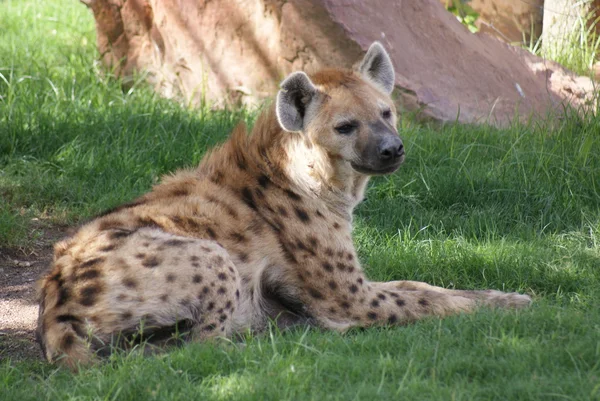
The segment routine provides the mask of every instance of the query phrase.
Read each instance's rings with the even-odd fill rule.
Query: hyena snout
[[[403,144],[401,140],[398,136],[394,136],[390,135],[383,138],[379,144],[378,149],[377,148],[380,162],[385,164],[388,163],[394,163],[398,162],[400,158],[404,155],[404,148]]]

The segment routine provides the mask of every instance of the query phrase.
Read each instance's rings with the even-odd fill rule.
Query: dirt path
[[[36,281],[47,268],[51,259],[53,243],[66,235],[66,229],[58,227],[45,227],[36,229],[36,233],[42,233],[40,237],[35,239],[32,246],[26,250],[21,250],[0,248],[0,361],[9,358],[14,361],[41,358],[40,348],[35,340],[35,332],[38,310],[36,298]]]

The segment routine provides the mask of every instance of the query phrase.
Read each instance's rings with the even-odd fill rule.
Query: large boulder
[[[419,115],[443,121],[486,122],[501,126],[509,123],[516,117],[527,118],[531,115],[544,115],[565,101],[579,107],[588,101],[592,86],[591,81],[576,76],[555,63],[548,62],[487,35],[471,34],[436,0],[231,0],[81,0],[92,9],[96,20],[98,46],[103,62],[117,74],[127,78],[135,71],[147,71],[149,79],[162,94],[194,102],[209,101],[216,106],[234,103],[252,104],[272,95],[282,77],[295,70],[314,71],[324,66],[351,66],[360,59],[372,41],[379,39],[389,51],[396,67],[397,102],[406,109],[418,111]]]
[[[544,4],[544,0],[469,0],[467,4],[480,15],[474,23],[480,31],[490,34],[509,43],[530,45],[538,39],[542,32],[542,25]],[[454,0],[439,0],[445,6],[454,4]],[[464,3],[466,0],[456,0]]]

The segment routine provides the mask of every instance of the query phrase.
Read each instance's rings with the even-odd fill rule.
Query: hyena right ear
[[[315,98],[318,92],[316,88],[307,75],[303,72],[294,72],[287,77],[280,85],[281,88],[277,95],[276,106],[276,113],[279,124],[284,130],[292,132],[302,131],[305,127],[305,122],[306,112],[309,105]]]

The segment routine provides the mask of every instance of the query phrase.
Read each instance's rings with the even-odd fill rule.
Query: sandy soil
[[[39,346],[35,340],[35,332],[38,310],[36,295],[36,282],[48,267],[52,256],[52,244],[66,235],[66,229],[59,227],[45,227],[41,229],[36,229],[36,233],[41,235],[33,241],[33,245],[26,250],[0,248],[0,361],[9,358],[14,361],[29,359],[38,359],[42,357]]]

